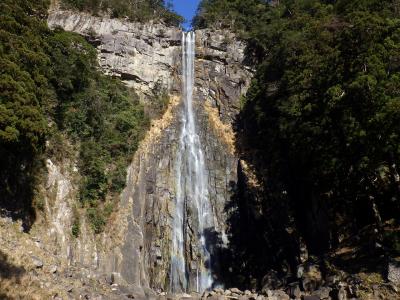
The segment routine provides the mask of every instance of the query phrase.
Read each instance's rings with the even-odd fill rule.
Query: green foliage
[[[359,0],[355,1],[284,0],[272,6],[265,1],[247,1],[203,0],[195,25],[228,28],[234,30],[248,42],[248,54],[258,62],[256,73],[241,110],[239,125],[244,149],[252,153],[250,157],[266,187],[263,203],[265,212],[274,203],[282,203],[297,227],[307,244],[310,253],[320,255],[338,243],[338,232],[348,231],[344,234],[356,234],[359,228],[369,224],[379,225],[380,221],[398,217],[400,212],[399,185],[398,179],[400,159],[400,47],[400,1]],[[253,273],[261,264],[254,262],[249,267]],[[393,247],[397,247],[397,238],[392,234]],[[236,260],[246,259],[246,253]],[[271,245],[271,241],[266,240],[265,245]],[[267,218],[263,224],[269,224]]]
[[[73,222],[71,230],[72,235],[76,238],[78,238],[80,233],[80,221],[77,217]]]
[[[113,18],[122,18],[127,17],[132,21],[145,22],[151,20],[163,21],[170,25],[178,26],[183,20],[183,18],[172,11],[172,6],[170,2],[166,3],[162,0],[132,0],[128,1],[124,0],[107,0],[103,1],[95,0],[62,0],[62,3],[68,8],[72,8],[80,10],[88,11],[94,14],[98,14],[102,12],[109,12]]]
[[[340,1],[337,8],[321,1],[287,1],[272,10],[283,12],[275,17],[265,29],[255,29],[251,38],[260,43],[262,49],[267,49],[268,54],[260,56],[261,64],[251,88],[242,114],[246,125],[257,134],[250,138],[250,143],[263,150],[270,173],[281,176],[287,189],[298,196],[297,190],[299,185],[312,190],[322,202],[334,197],[352,202],[356,199],[372,197],[383,202],[395,196],[396,182],[392,179],[396,171],[390,170],[390,165],[398,163],[400,158],[399,137],[400,131],[396,125],[399,120],[400,112],[398,108],[400,84],[397,80],[400,74],[398,49],[400,24],[399,20],[387,14],[394,1],[387,1],[386,6],[379,2],[379,10],[372,10],[374,1],[358,1],[356,7],[353,1],[344,9]],[[383,167],[389,170],[382,178],[380,171]],[[269,86],[279,86],[273,93],[269,92]],[[271,36],[266,41],[263,36]]]
[[[99,201],[105,201],[107,196],[112,197],[123,189],[125,184],[126,169],[133,154],[149,123],[148,119],[136,95],[117,80],[100,74],[96,69],[96,51],[83,38],[74,34],[56,30],[50,42],[52,49],[51,58],[54,63],[52,75],[50,79],[60,100],[55,110],[57,112],[54,117],[60,129],[67,133],[70,138],[80,144],[80,157],[78,166],[83,176],[80,193],[80,198],[82,205],[90,207],[87,214],[96,234],[102,230],[107,219],[100,209]]]
[[[112,202],[108,202],[101,205],[99,205],[95,207],[89,207],[86,212],[87,212],[87,217],[93,230],[96,234],[103,232],[109,218],[114,209],[114,205]]]
[[[40,18],[46,11],[46,1],[37,1],[33,3],[20,0],[15,1],[5,0],[0,3],[0,164],[1,168],[0,175],[0,191],[2,198],[0,204],[10,210],[28,212],[30,219],[34,217],[32,210],[33,189],[35,185],[35,176],[39,162],[39,158],[44,149],[45,138],[47,131],[46,118],[44,114],[44,107],[50,106],[51,99],[46,78],[48,66],[50,62],[45,52],[45,43],[42,37],[49,31]]]
[[[85,178],[82,188],[81,201],[96,201],[100,199],[104,199],[108,191],[119,193],[124,186],[126,170],[125,169],[148,125],[148,120],[136,96],[126,89],[117,81],[102,77],[92,81],[91,85],[81,94],[77,95],[75,99],[63,107],[65,114],[64,124],[70,135],[81,141],[81,158],[79,166]]]
[[[88,208],[87,211],[87,216],[93,229],[96,234],[100,233],[103,231],[106,224],[106,218],[101,209],[97,208]]]
[[[88,215],[95,225],[96,233],[101,229],[109,213],[99,214],[97,207],[103,207],[100,203],[108,197],[112,198],[124,188],[127,166],[139,142],[148,126],[149,121],[135,93],[127,88],[118,80],[102,75],[98,70],[96,50],[81,36],[58,29],[50,32],[43,18],[46,14],[48,3],[43,1],[4,0],[0,5],[0,155],[2,169],[0,173],[0,190],[5,196],[1,204],[9,208],[19,209],[23,206],[31,206],[36,173],[42,166],[39,162],[45,151],[45,139],[50,140],[47,154],[58,160],[62,159],[70,149],[65,142],[66,137],[79,147],[79,159],[78,166],[83,177],[80,195],[82,206],[93,208]],[[21,204],[16,205],[18,197],[22,198]]]
[[[266,1],[260,0],[249,0],[245,1],[237,0],[202,0],[199,5],[198,12],[193,21],[193,25],[197,28],[214,28],[212,27],[234,29],[243,33],[262,24],[265,20],[265,13],[268,8]]]
[[[103,212],[107,219],[108,218],[110,217],[110,216],[114,210],[114,206],[113,202],[109,202],[104,205],[104,207]]]
[[[34,202],[34,207],[40,210],[40,211],[44,211],[45,209],[45,202],[44,198],[40,197],[36,197],[35,201]]]

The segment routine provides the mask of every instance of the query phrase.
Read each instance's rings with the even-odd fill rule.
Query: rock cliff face
[[[221,30],[211,30],[207,29],[196,31],[197,39],[197,48],[196,79],[195,83],[197,92],[196,95],[199,100],[203,99],[209,102],[213,107],[217,109],[219,117],[225,124],[230,124],[234,123],[240,107],[241,96],[245,94],[255,71],[246,62],[246,57],[245,53],[246,47],[245,43],[237,39],[233,33]]]
[[[73,238],[70,233],[74,217],[74,183],[73,176],[48,160],[47,209],[49,226],[48,235],[56,246],[58,254],[63,257],[66,264],[82,264],[97,273],[113,274],[122,283],[144,288],[169,290],[171,231],[175,207],[175,165],[176,153],[179,142],[180,115],[182,107],[180,94],[181,86],[181,33],[179,29],[157,24],[141,24],[118,20],[96,17],[85,14],[53,9],[49,15],[48,24],[53,28],[58,26],[84,35],[97,46],[100,65],[105,73],[119,77],[139,92],[143,99],[164,89],[171,95],[169,107],[161,119],[153,121],[151,128],[142,142],[128,169],[127,184],[120,198],[119,209],[104,233],[95,237],[81,217],[82,235],[78,238]],[[215,232],[210,233],[215,244],[214,270],[218,270],[218,250],[227,246],[226,228],[227,208],[237,180],[237,169],[238,159],[235,153],[232,125],[238,112],[240,97],[247,90],[253,71],[245,65],[245,45],[228,32],[202,30],[197,32],[196,47],[194,107],[205,158],[210,197],[216,222]],[[187,257],[196,260],[196,249],[188,247]],[[221,281],[216,272],[215,277],[216,282]],[[189,217],[188,224],[195,224]]]
[[[162,89],[178,92],[180,88],[175,79],[178,73],[181,38],[180,30],[160,24],[151,24],[131,23],[123,20],[92,16],[88,14],[61,10],[54,8],[49,11],[48,24],[50,28],[61,27],[65,30],[78,33],[86,37],[98,50],[99,63],[104,73],[121,78],[127,85],[135,88],[140,96],[150,96]]]

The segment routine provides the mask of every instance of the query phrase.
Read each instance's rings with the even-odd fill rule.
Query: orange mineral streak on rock
[[[214,132],[220,139],[222,141],[227,145],[227,149],[231,155],[235,153],[235,135],[232,127],[230,124],[226,124],[221,121],[218,111],[217,107],[212,107],[209,102],[205,102],[204,108],[208,115],[209,119],[209,124],[213,127],[211,128]]]
[[[137,151],[135,157],[143,153],[147,153],[147,149],[151,146],[153,142],[157,142],[163,133],[165,129],[169,127],[172,123],[176,115],[176,109],[180,101],[180,97],[175,95],[170,97],[169,104],[165,112],[161,118],[156,120],[152,120],[150,128],[145,137],[141,142]]]

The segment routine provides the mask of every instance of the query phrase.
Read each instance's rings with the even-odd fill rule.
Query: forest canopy
[[[178,26],[183,21],[182,17],[173,11],[171,2],[162,0],[116,0],[61,0],[65,8],[74,8],[83,11],[87,11],[94,14],[110,13],[111,17],[118,18],[123,18],[127,17],[132,21],[146,22],[152,20],[165,22],[169,25]]]
[[[385,251],[400,251],[399,232],[383,232],[385,222],[399,221],[400,209],[400,39],[400,0],[359,0],[355,1],[337,0],[287,0],[273,1],[251,0],[202,0],[194,23],[195,27],[233,30],[248,43],[247,54],[255,63],[257,71],[243,103],[237,125],[242,155],[253,162],[264,185],[263,206],[265,218],[253,225],[254,231],[249,230],[246,244],[256,240],[252,248],[261,250],[258,254],[237,251],[236,261],[247,260],[248,273],[257,273],[258,266],[266,266],[261,260],[279,261],[259,248],[269,249],[276,242],[267,239],[269,229],[287,220],[287,226],[294,225],[305,240],[311,254],[321,255],[339,244],[339,235],[348,236],[367,226],[377,229],[370,234],[384,245]],[[281,205],[282,213],[275,209],[273,216],[267,213],[273,205]],[[271,225],[275,217],[279,220]],[[239,274],[245,270],[236,270]]]

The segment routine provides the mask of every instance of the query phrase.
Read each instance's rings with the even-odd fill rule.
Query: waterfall
[[[209,198],[207,174],[205,167],[204,157],[198,132],[196,128],[195,115],[193,107],[194,70],[195,48],[195,32],[184,32],[182,36],[182,87],[183,107],[181,113],[181,123],[179,145],[176,161],[176,202],[173,229],[171,260],[171,273],[170,280],[172,292],[179,292],[193,290],[201,292],[211,287],[213,282],[211,274],[211,257],[206,242],[205,230],[213,228],[213,214]],[[187,231],[188,221],[188,213],[194,226],[198,227],[195,235],[196,245],[189,245],[189,235]],[[197,257],[190,262],[187,261],[187,247],[198,249]],[[192,265],[195,259],[196,266],[194,271]]]

